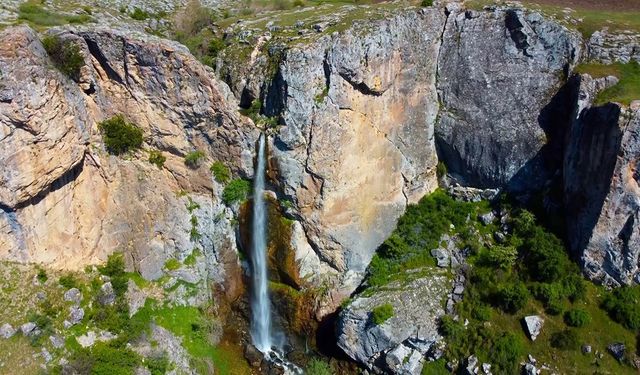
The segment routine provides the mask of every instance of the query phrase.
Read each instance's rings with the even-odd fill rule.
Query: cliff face
[[[0,257],[7,260],[42,263],[58,268],[79,269],[88,264],[104,261],[109,253],[119,250],[126,252],[128,263],[147,279],[159,278],[165,261],[170,258],[184,259],[195,248],[205,249],[210,275],[221,282],[226,262],[236,263],[234,230],[230,222],[232,214],[218,199],[221,187],[212,181],[208,166],[212,160],[224,160],[237,174],[252,174],[251,147],[257,135],[252,125],[238,116],[232,97],[220,83],[180,45],[150,37],[134,37],[111,30],[58,32],[61,39],[75,41],[80,47],[86,63],[76,84],[54,68],[37,35],[27,27],[8,28],[0,34],[0,71],[3,77],[0,89],[0,163],[3,167],[0,179]],[[125,157],[114,157],[105,152],[96,123],[119,113],[144,131],[144,149]],[[193,170],[185,166],[183,156],[196,149],[203,151],[206,159],[203,167]],[[161,150],[167,159],[161,170],[148,161],[148,150]],[[190,238],[192,215],[196,217],[200,238]],[[189,198],[198,203],[200,208],[188,210]]]
[[[638,282],[638,264],[640,243],[637,237],[638,229],[637,223],[640,198],[635,164],[640,155],[638,134],[640,123],[640,114],[639,110],[625,109],[612,103],[601,106],[591,106],[596,93],[614,83],[609,79],[594,80],[589,75],[583,75],[580,87],[580,98],[577,104],[575,117],[568,138],[569,142],[565,154],[564,179],[564,190],[567,213],[567,232],[572,251],[581,260],[586,274],[589,278],[614,286]]]
[[[274,138],[272,150],[280,174],[279,182],[284,193],[295,205],[308,242],[325,262],[347,278],[347,293],[355,288],[377,247],[391,232],[405,207],[436,187],[435,169],[437,162],[433,136],[433,129],[438,108],[435,86],[436,66],[445,17],[440,10],[431,9],[418,12],[413,11],[321,38],[308,45],[293,47],[287,51],[266,97],[266,113],[280,113],[283,124]]]
[[[581,52],[581,39],[578,35],[555,23],[545,19],[537,13],[529,13],[522,10],[499,9],[492,11],[458,11],[449,16],[443,38],[438,70],[438,87],[441,103],[441,110],[436,128],[436,138],[440,156],[452,174],[471,186],[496,188],[506,185],[540,150],[547,142],[547,125],[540,115],[566,80],[566,73],[576,64]]]

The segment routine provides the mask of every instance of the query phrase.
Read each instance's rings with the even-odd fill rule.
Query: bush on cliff
[[[75,81],[78,81],[80,76],[80,69],[85,65],[85,61],[78,44],[69,40],[62,40],[59,36],[47,35],[42,40],[42,44],[52,61],[55,67],[67,76]]]
[[[142,130],[132,123],[127,122],[123,115],[117,115],[109,119],[99,123],[98,127],[102,134],[106,149],[110,154],[118,155],[141,148],[143,140],[143,135]]]
[[[231,174],[229,170],[222,161],[216,161],[210,166],[210,170],[213,174],[215,180],[219,183],[224,184],[228,183],[231,178]]]
[[[203,152],[199,150],[195,150],[195,151],[190,152],[185,156],[184,161],[185,165],[186,165],[190,168],[195,169],[199,167],[201,163],[205,156],[204,152]]]
[[[222,195],[222,199],[225,204],[229,205],[239,201],[245,200],[248,195],[251,188],[249,181],[241,179],[232,180],[228,185],[225,186]]]
[[[149,157],[148,161],[153,164],[160,169],[162,169],[166,160],[166,158],[162,153],[161,151],[157,150],[153,150],[149,151]]]

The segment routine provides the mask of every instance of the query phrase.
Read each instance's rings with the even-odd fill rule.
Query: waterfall
[[[251,299],[251,310],[252,314],[251,333],[253,343],[258,350],[264,353],[270,352],[272,347],[272,336],[270,302],[268,291],[267,264],[266,248],[267,243],[266,234],[266,226],[267,210],[264,197],[265,171],[265,140],[266,136],[262,134],[259,139],[259,146],[256,167],[254,177],[252,230],[252,255],[251,253],[253,292]]]

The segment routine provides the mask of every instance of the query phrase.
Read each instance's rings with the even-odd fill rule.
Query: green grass
[[[640,65],[636,62],[632,62],[627,64],[616,63],[611,65],[595,64],[582,64],[576,67],[575,72],[582,74],[586,73],[595,78],[610,76],[616,76],[620,81],[616,85],[604,90],[598,94],[595,100],[595,104],[600,105],[610,102],[617,102],[625,105],[629,105],[631,101],[640,99]]]
[[[389,319],[394,316],[394,310],[392,305],[388,303],[381,305],[374,308],[371,313],[373,323],[377,325],[383,324],[385,322]]]
[[[200,365],[200,373],[207,373],[206,361],[211,361],[217,373],[222,374],[248,374],[250,371],[246,362],[240,354],[232,352],[230,349],[219,346],[217,347],[212,345],[209,340],[211,319],[201,310],[195,307],[190,307],[179,306],[177,307],[163,307],[153,312],[153,316],[157,324],[165,328],[183,339],[182,344],[189,354],[197,360],[195,363]]]
[[[29,1],[20,5],[18,9],[18,20],[26,21],[28,23],[34,26],[47,27],[58,26],[68,24],[82,24],[92,21],[92,18],[88,14],[76,15],[69,15],[51,12],[45,9],[42,5],[35,1]]]
[[[165,262],[164,267],[166,270],[171,271],[179,269],[182,265],[177,259],[171,258]]]

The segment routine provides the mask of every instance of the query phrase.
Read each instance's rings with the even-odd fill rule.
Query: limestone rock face
[[[247,177],[252,174],[252,148],[258,133],[251,122],[240,117],[226,85],[216,80],[212,72],[194,59],[182,45],[153,37],[133,37],[113,29],[57,29],[48,32],[79,45],[86,62],[76,83],[56,70],[34,31],[24,26],[4,29],[0,37],[0,160],[0,259],[41,263],[60,268],[80,269],[87,264],[103,262],[110,253],[119,250],[125,252],[127,264],[149,279],[160,278],[163,264],[170,257],[183,260],[194,247],[200,247],[207,258],[209,276],[222,282],[225,266],[238,262],[225,254],[235,255],[234,231],[230,223],[231,211],[219,202],[221,187],[212,180],[208,167],[214,160],[223,161],[235,174]],[[97,127],[98,122],[120,113],[141,128],[144,134],[143,149],[121,158],[107,154]],[[184,165],[184,155],[197,149],[205,153],[203,167],[193,170]],[[148,162],[148,150],[160,150],[167,159],[162,169]],[[191,216],[197,217],[200,239],[190,239]],[[200,206],[190,212],[186,207],[191,200]]]
[[[585,274],[592,279],[614,286],[640,281],[638,262],[640,258],[640,240],[638,236],[638,213],[640,209],[640,191],[636,169],[636,162],[640,156],[640,111],[622,108],[618,105],[610,103],[602,106],[591,106],[596,93],[616,82],[609,79],[595,79],[583,74],[580,86],[580,99],[577,104],[575,119],[570,130],[565,156],[564,181],[568,236],[571,248],[575,255],[581,259]]]
[[[279,173],[279,182],[284,192],[294,203],[309,244],[318,254],[320,259],[342,274],[346,295],[358,284],[376,248],[391,232],[405,207],[436,187],[435,169],[437,162],[433,137],[433,128],[438,108],[435,86],[436,63],[445,16],[437,8],[421,12],[407,12],[338,34],[322,37],[311,44],[292,47],[287,52],[266,97],[266,115],[280,114],[282,124],[271,142],[272,155]]]
[[[523,10],[498,8],[492,11],[469,11],[452,13],[447,20],[438,66],[438,87],[441,103],[441,110],[436,128],[436,139],[440,156],[452,174],[464,183],[477,187],[502,187],[518,174],[526,173],[528,166],[546,142],[548,130],[542,112],[562,85],[565,72],[576,63],[581,53],[581,36],[535,13],[529,13]],[[537,180],[533,177],[527,183]]]
[[[438,333],[438,318],[445,314],[441,301],[451,287],[451,283],[443,270],[433,270],[434,274],[415,280],[405,285],[397,282],[389,285],[382,291],[377,292],[370,297],[357,297],[341,312],[337,326],[338,345],[349,357],[371,369],[379,365],[381,358],[388,368],[379,368],[385,373],[420,373],[425,356],[430,352],[436,350],[441,339]],[[372,309],[388,302],[393,305],[394,312],[392,317],[380,325],[374,324],[371,318]],[[416,362],[416,355],[419,360],[419,367]],[[402,367],[409,364],[411,369]]]
[[[640,62],[640,34],[634,33],[610,33],[605,30],[594,32],[587,42],[588,50],[588,58],[593,61],[605,64],[609,64],[617,62],[626,63],[633,61]]]

